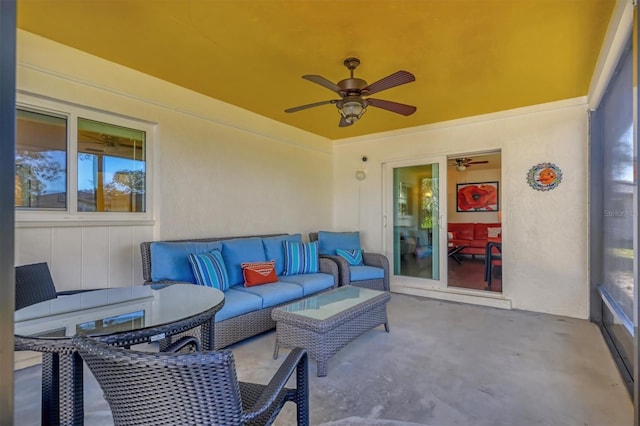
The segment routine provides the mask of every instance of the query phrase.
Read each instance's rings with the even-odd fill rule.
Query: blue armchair
[[[308,234],[310,241],[318,241],[320,257],[332,259],[338,265],[339,277],[339,285],[351,285],[385,291],[390,291],[389,276],[389,261],[383,254],[366,252],[361,249],[359,232],[338,232],[321,231]],[[345,250],[354,256],[344,254]],[[357,254],[361,254],[361,261]]]

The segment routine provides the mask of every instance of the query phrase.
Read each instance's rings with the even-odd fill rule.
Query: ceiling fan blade
[[[369,95],[388,89],[404,84],[415,81],[415,76],[409,72],[400,70],[394,73],[377,81],[362,89],[362,93],[363,92]]]
[[[291,113],[310,108],[327,104],[331,104],[332,103],[334,104],[338,102],[337,100],[329,100],[325,101],[322,101],[304,105],[286,109],[285,112],[287,113]]]
[[[470,162],[464,163],[468,165],[473,164],[486,164],[490,162],[488,161],[472,161]]]
[[[407,116],[412,114],[418,109],[414,106],[408,105],[395,102],[377,99],[368,98],[366,100],[367,104],[379,108],[384,109],[389,111]]]
[[[321,76],[317,75],[303,75],[302,78],[310,81],[320,85],[334,92],[339,94],[342,89],[341,87]]]
[[[348,123],[342,115],[339,123],[339,127],[346,127],[352,125],[353,123]]]

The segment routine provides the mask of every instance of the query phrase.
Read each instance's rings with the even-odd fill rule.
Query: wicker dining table
[[[214,326],[215,314],[224,306],[224,295],[221,291],[208,287],[189,284],[138,286],[93,291],[60,297],[23,308],[14,313],[15,350],[42,352],[42,425],[82,425],[84,421],[83,364],[71,341],[71,337],[79,332],[96,337],[109,344],[128,347],[141,343],[158,342],[161,351],[172,343],[172,337],[200,326],[201,345],[204,350],[214,349]]]

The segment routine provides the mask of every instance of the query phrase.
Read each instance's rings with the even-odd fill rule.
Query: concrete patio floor
[[[354,340],[330,360],[327,377],[317,378],[315,361],[311,361],[310,405],[312,425],[555,425],[633,425],[632,402],[597,326],[587,321],[536,313],[502,310],[394,294],[388,306],[391,331],[388,335],[381,326]],[[267,383],[289,351],[282,349],[278,360],[272,360],[275,332],[270,332],[230,347],[234,352],[240,380]],[[15,425],[40,425],[40,366],[17,370],[15,377]],[[93,377],[85,369],[85,425],[111,425],[112,421],[108,407]],[[295,425],[295,406],[288,404],[278,418],[276,425]]]

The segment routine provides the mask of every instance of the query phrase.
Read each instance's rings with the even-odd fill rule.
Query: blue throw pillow
[[[151,265],[151,281],[170,280],[181,281],[194,283],[196,282],[188,260],[189,253],[199,254],[222,249],[222,243],[218,241],[212,242],[201,242],[187,241],[185,242],[154,242],[150,245]]]
[[[351,266],[356,266],[363,265],[363,255],[361,249],[336,249],[336,254],[341,257],[345,259]]]
[[[318,231],[319,254],[336,255],[336,249],[360,249],[360,236],[358,231],[354,232],[338,232]]]
[[[225,292],[229,287],[229,279],[222,255],[219,250],[214,250],[208,253],[198,254],[189,254],[188,259],[193,271],[197,284],[215,288]]]
[[[283,241],[285,262],[283,275],[291,275],[315,273],[319,273],[319,265],[318,242],[300,243],[288,241]]]
[[[288,235],[273,237],[265,237],[262,241],[267,259],[271,259],[275,260],[275,267],[276,275],[282,275],[284,270],[284,248],[283,241],[288,241],[302,243],[301,234],[291,234],[293,235]]]

